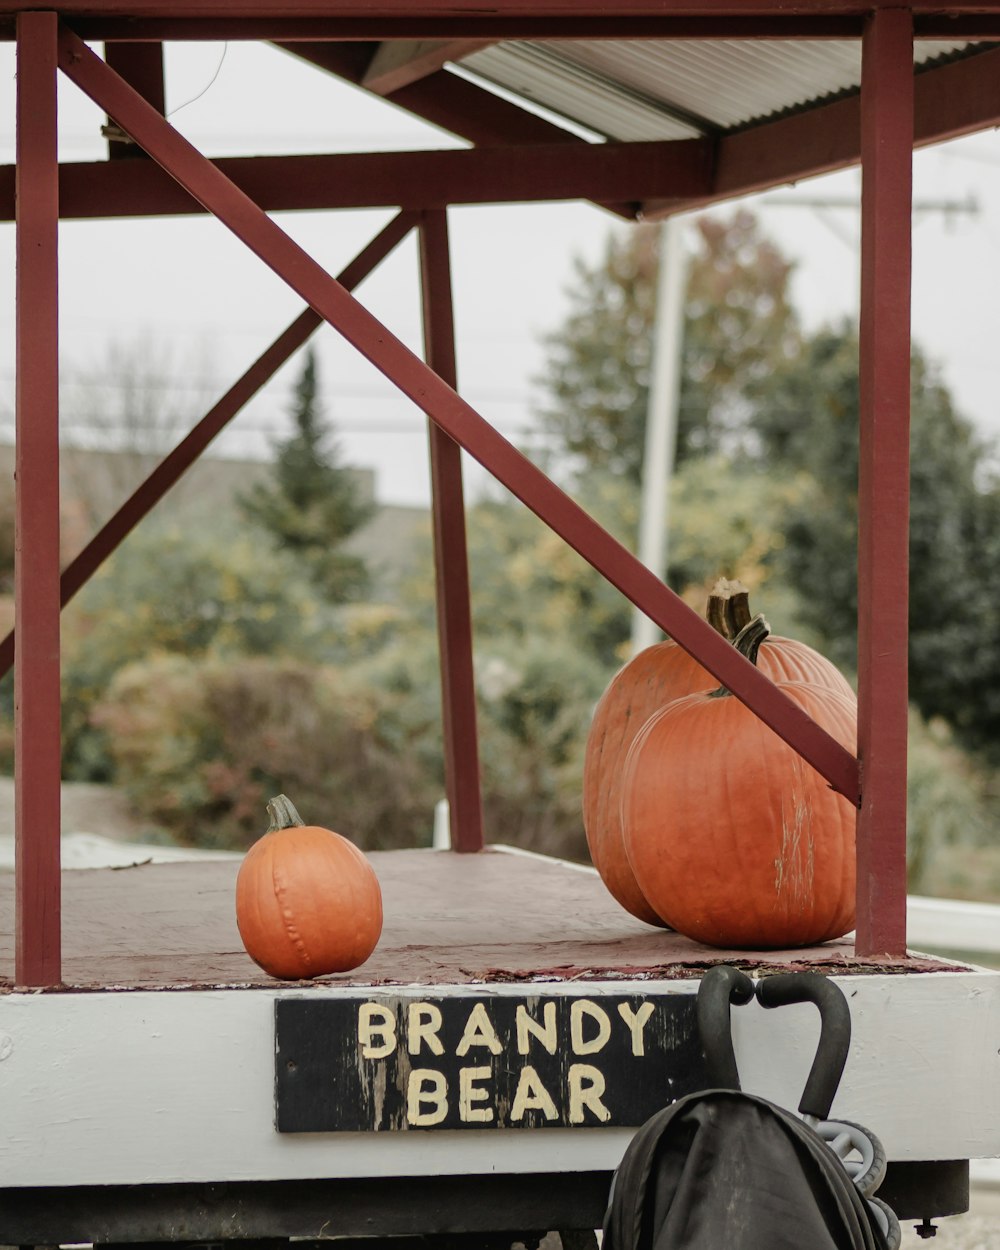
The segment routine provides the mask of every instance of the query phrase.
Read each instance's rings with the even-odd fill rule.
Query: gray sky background
[[[302,303],[216,221],[193,219],[66,223],[61,232],[61,338],[64,378],[103,376],[110,348],[148,344],[169,358],[172,375],[197,417],[300,311]],[[586,204],[460,208],[451,211],[460,391],[488,418],[516,442],[531,438],[538,397],[534,382],[543,361],[541,336],[561,323],[574,256],[596,259],[617,220]],[[167,46],[167,109],[173,123],[209,155],[462,147],[463,143],[266,45],[212,43]],[[1000,256],[1000,138],[991,131],[916,154],[915,201],[977,200],[978,215],[917,212],[914,236],[914,336],[938,364],[961,409],[987,437],[1000,436],[1000,352],[996,343]],[[346,460],[376,469],[378,495],[384,502],[423,503],[428,497],[425,419],[327,326],[316,335],[324,393]],[[762,217],[765,229],[796,262],[794,299],[808,326],[857,313],[857,208],[816,209],[803,203],[817,198],[856,201],[860,184],[855,170],[745,201]],[[281,214],[280,224],[335,274],[390,217],[390,211]],[[421,350],[416,250],[411,238],[358,291],[361,300],[410,346]],[[280,433],[299,362],[296,358],[234,423],[216,446],[225,454],[267,455],[269,431]],[[63,161],[102,158],[101,113],[66,80],[60,84],[60,142]],[[14,230],[0,226],[0,412],[12,410],[14,354]],[[14,150],[14,54],[11,44],[0,45],[0,162],[11,162]],[[467,479],[473,496],[485,481],[479,467],[470,465]],[[67,421],[78,389],[63,401]]]

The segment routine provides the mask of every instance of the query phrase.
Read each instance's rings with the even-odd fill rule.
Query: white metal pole
[[[668,557],[669,497],[675,459],[682,362],[687,265],[683,244],[683,220],[670,216],[661,226],[649,396],[648,400],[639,523],[638,557],[652,571],[665,579]],[[660,629],[637,608],[633,615],[632,648],[633,655],[661,638]]]

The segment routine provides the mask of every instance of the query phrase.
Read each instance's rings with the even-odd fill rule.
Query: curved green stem
[[[760,647],[770,633],[770,627],[763,614],[757,614],[742,628],[733,640],[733,644],[740,653],[756,666]],[[731,697],[731,691],[723,686],[711,693],[710,697]]]
[[[270,823],[266,832],[271,833],[287,828],[304,826],[304,824],[293,804],[285,795],[281,794],[272,798],[267,805],[267,812],[270,818]]]

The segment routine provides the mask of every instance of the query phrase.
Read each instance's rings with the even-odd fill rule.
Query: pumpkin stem
[[[713,587],[709,596],[706,612],[706,619],[718,633],[732,642],[743,627],[748,624],[751,618],[747,589],[738,579],[719,578]]]
[[[304,823],[293,804],[285,795],[281,794],[272,798],[268,803],[266,809],[270,819],[270,823],[266,832],[271,833],[287,828],[304,826]]]
[[[737,581],[733,583],[734,589],[727,603],[727,619],[734,642],[740,633],[751,623],[752,615],[749,604],[749,594],[745,586]]]
[[[770,627],[763,614],[757,614],[742,628],[733,640],[733,644],[742,655],[756,665],[760,646],[770,633]],[[723,686],[712,692],[711,697],[731,697],[731,692]]]

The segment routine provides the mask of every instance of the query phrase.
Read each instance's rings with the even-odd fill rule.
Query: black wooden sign
[[[694,995],[677,993],[643,996],[508,996],[284,998],[276,999],[276,1126],[279,1132],[371,1131],[425,1129],[637,1126],[675,1098],[705,1086],[704,1063],[696,1027]]]

